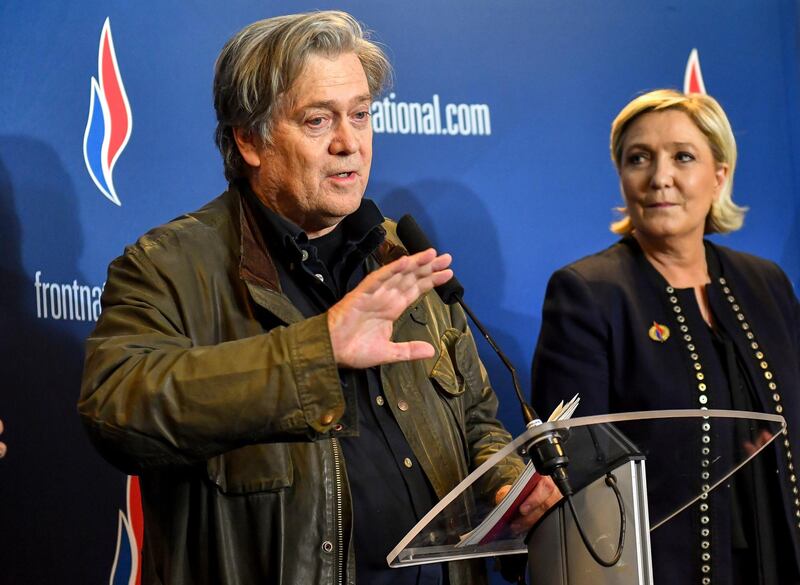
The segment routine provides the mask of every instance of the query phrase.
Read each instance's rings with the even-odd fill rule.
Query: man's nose
[[[336,155],[348,155],[356,153],[359,149],[360,144],[359,137],[355,130],[347,120],[343,120],[337,124],[329,148],[330,153]]]

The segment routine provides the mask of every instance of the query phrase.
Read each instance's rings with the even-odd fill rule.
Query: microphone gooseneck
[[[568,504],[583,542],[593,559],[604,567],[614,566],[620,560],[625,540],[625,513],[624,504],[613,474],[607,474],[606,484],[614,490],[619,506],[621,518],[620,534],[617,549],[611,560],[602,559],[591,544],[581,525],[572,500],[574,491],[570,484],[567,471],[569,460],[563,449],[563,443],[569,434],[563,430],[556,429],[537,435],[526,448],[536,470],[543,475],[550,476]],[[463,300],[464,288],[454,275],[449,281],[435,288],[441,299],[448,304],[458,303],[463,309],[501,360],[510,373],[517,398],[520,404],[524,421],[528,428],[541,424],[541,420],[524,398],[515,368],[477,317]],[[432,248],[432,244],[411,215],[406,214],[397,223],[397,235],[408,251],[413,254]]]

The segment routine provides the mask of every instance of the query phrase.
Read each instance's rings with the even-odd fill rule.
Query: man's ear
[[[233,135],[240,153],[245,162],[250,166],[256,168],[261,166],[261,159],[260,154],[261,146],[260,137],[254,132],[237,127],[233,129]]]

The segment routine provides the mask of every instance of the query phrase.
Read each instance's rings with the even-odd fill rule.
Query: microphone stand
[[[532,459],[536,468],[543,475],[547,475],[551,477],[563,496],[570,496],[574,493],[569,481],[566,469],[569,459],[564,452],[562,442],[563,438],[560,431],[554,430],[538,437],[524,449]],[[491,335],[474,313],[464,301],[462,295],[454,293],[453,298],[464,310],[509,371],[511,375],[513,384],[521,409],[526,428],[530,428],[542,424],[541,420],[533,409],[524,398],[515,367],[493,339]]]
[[[511,362],[495,342],[488,331],[469,307],[464,301],[461,295],[454,295],[456,302],[460,305],[501,360],[504,365],[510,372],[514,389],[521,407],[523,419],[527,428],[541,424],[542,422],[530,405],[528,405],[523,395],[516,370]]]

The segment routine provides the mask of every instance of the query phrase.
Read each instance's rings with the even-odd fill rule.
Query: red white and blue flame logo
[[[684,78],[684,93],[694,93],[707,94],[700,66],[698,50],[695,47],[690,53],[686,66]]]
[[[83,150],[86,167],[97,188],[114,204],[121,206],[121,202],[114,187],[112,174],[115,164],[128,142],[132,128],[132,118],[130,106],[122,81],[114,48],[109,18],[104,23],[100,38],[98,57],[98,80],[91,77],[91,95],[88,119],[84,135]]]
[[[127,513],[119,510],[116,553],[108,585],[141,585],[141,555],[144,527],[138,476],[127,476],[126,499]]]

